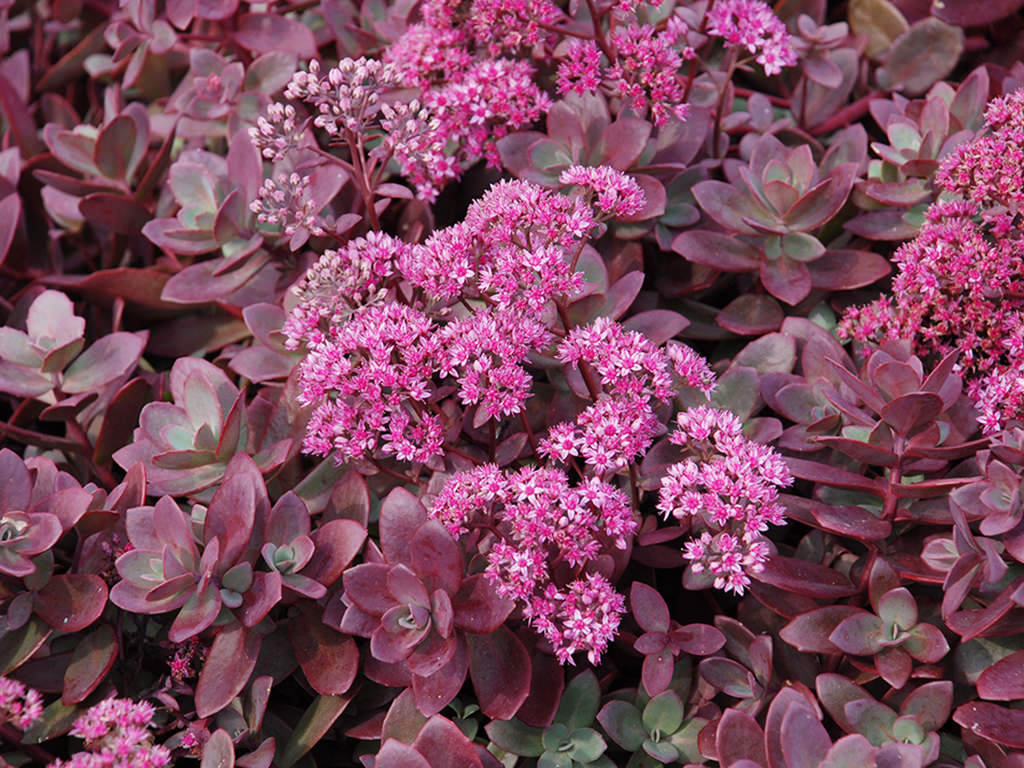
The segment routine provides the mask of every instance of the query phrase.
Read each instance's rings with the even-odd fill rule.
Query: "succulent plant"
[[[666,691],[672,678],[676,657],[682,654],[705,656],[718,652],[726,641],[725,637],[717,628],[702,624],[690,624],[683,627],[670,618],[668,607],[659,593],[651,587],[641,582],[634,582],[630,594],[630,606],[634,617],[644,633],[634,642],[634,649],[644,655],[642,675],[643,686],[648,696],[656,696]]]
[[[665,690],[650,699],[638,691],[636,704],[619,699],[606,703],[597,716],[604,730],[617,745],[633,755],[627,765],[631,768],[645,768],[682,762],[691,763],[702,759],[697,744],[697,735],[709,722],[702,718],[686,719],[684,703],[674,690]]]
[[[682,233],[672,242],[672,249],[690,261],[726,272],[755,272],[768,293],[790,305],[796,305],[809,294],[814,284],[814,270],[807,265],[826,256],[826,248],[814,233],[835,216],[845,203],[858,170],[857,162],[845,162],[839,143],[817,164],[808,145],[789,149],[769,133],[759,138],[751,147],[749,162],[726,165],[730,182],[711,180],[700,182],[693,187],[693,193],[703,212],[720,227],[722,231],[694,229]],[[841,254],[837,258],[858,259],[855,251],[853,255]]]
[[[114,453],[114,460],[126,470],[139,461],[145,464],[150,493],[179,495],[199,493],[219,483],[224,475],[229,461],[237,454],[252,450],[254,462],[264,474],[271,472],[283,463],[291,450],[291,442],[287,439],[260,444],[265,436],[253,429],[253,406],[247,406],[245,396],[218,367],[201,359],[182,358],[175,362],[170,375],[170,389],[174,403],[151,402],[143,408],[132,442]]]
[[[137,366],[148,337],[148,332],[117,332],[104,336],[84,351],[85,341],[85,320],[75,314],[72,302],[60,291],[46,290],[39,294],[28,308],[24,331],[11,327],[0,327],[0,390],[21,397],[32,397],[52,405],[59,403],[80,409],[99,396],[112,396]]]
[[[872,656],[876,673],[894,688],[902,688],[909,680],[915,660],[927,664],[933,664],[941,660],[949,650],[949,645],[939,628],[930,623],[919,621],[918,605],[909,590],[901,586],[894,570],[882,559],[877,559],[869,573],[869,592],[872,612],[852,606],[840,605],[828,606],[800,615],[782,629],[781,636],[787,642],[801,650],[823,653],[843,652],[855,656]]]
[[[456,696],[469,670],[484,713],[503,712],[511,717],[528,693],[529,681],[515,665],[530,663],[521,644],[502,624],[514,608],[512,602],[497,595],[482,572],[467,576],[458,544],[438,521],[429,520],[422,504],[404,489],[394,489],[381,506],[382,557],[350,568],[343,575],[344,592],[339,596],[343,614],[328,612],[324,621],[345,633],[370,639],[369,651],[374,663],[367,662],[367,675],[378,680],[410,679],[417,707],[426,715],[436,714]]]
[[[589,670],[578,674],[566,687],[553,721],[546,729],[529,726],[516,719],[491,722],[486,728],[487,734],[495,745],[510,754],[536,758],[538,768],[610,768],[614,765],[604,753],[607,745],[599,732],[592,728],[600,703],[600,691],[595,674]]]
[[[197,506],[189,518],[172,498],[164,495],[154,506],[129,509],[127,529],[132,548],[119,557],[116,565],[121,578],[111,591],[111,600],[122,609],[145,614],[178,612],[168,632],[171,641],[182,642],[217,622],[239,622],[248,628],[258,624],[281,598],[282,575],[277,571],[254,571],[250,540],[260,512],[256,487],[263,485],[258,466],[245,454],[239,454],[227,464],[222,482],[206,509]]]

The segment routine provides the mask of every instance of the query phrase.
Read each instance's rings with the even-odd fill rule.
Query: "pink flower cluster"
[[[491,56],[498,56],[505,50],[513,51],[539,43],[547,34],[540,25],[552,25],[560,16],[559,9],[549,0],[474,0],[468,16],[476,43],[487,50]]]
[[[314,407],[309,422],[304,448],[307,452],[325,455],[336,449],[340,462],[372,455],[379,449],[402,461],[425,462],[441,453],[444,431],[437,414],[428,411],[427,402],[433,388],[431,380],[437,348],[433,322],[420,311],[396,302],[386,302],[360,308],[347,322],[331,326],[322,342],[312,346],[302,364],[300,374],[301,404]]]
[[[783,68],[796,65],[797,59],[790,36],[785,26],[766,3],[756,0],[717,0],[708,12],[707,34],[723,38],[727,45],[742,47],[752,54],[756,54],[756,60],[764,69],[766,75],[778,74]]]
[[[471,206],[464,221],[436,232],[422,244],[411,245],[379,233],[352,241],[343,249],[327,251],[293,290],[298,300],[283,328],[290,348],[307,347],[308,353],[300,368],[301,401],[314,408],[304,450],[323,455],[337,449],[340,461],[373,456],[379,450],[402,461],[425,462],[442,453],[444,420],[434,394],[447,387],[442,380],[454,378],[456,395],[463,406],[476,407],[476,424],[520,413],[534,383],[525,366],[530,355],[550,346],[551,302],[569,299],[583,288],[583,275],[572,264],[598,220],[582,195],[561,195],[525,181],[499,182]],[[670,360],[660,352],[659,397],[666,398],[671,389]]]
[[[514,472],[503,472],[491,464],[451,476],[431,506],[430,514],[457,537],[477,527],[497,532],[487,551],[487,576],[500,594],[519,603],[528,622],[551,643],[561,663],[572,663],[572,655],[583,650],[595,665],[616,631],[626,604],[604,575],[587,568],[609,545],[624,549],[637,526],[626,494],[594,477],[573,486],[563,470],[526,467]]]
[[[303,243],[311,235],[323,235],[324,231],[317,221],[318,206],[311,196],[309,178],[296,172],[288,174],[279,174],[276,179],[266,178],[257,193],[257,199],[251,202],[249,206],[250,210],[257,215],[257,222],[281,227],[285,236],[291,238],[299,234]]]
[[[29,688],[19,681],[0,676],[0,724],[8,723],[23,731],[30,727],[42,714],[43,709],[41,696],[36,690]]]
[[[541,453],[559,462],[566,462],[570,456],[579,456],[599,475],[624,470],[636,457],[644,454],[664,426],[653,411],[651,399],[667,403],[673,399],[679,382],[709,394],[714,385],[714,376],[704,359],[687,347],[673,344],[666,349],[655,345],[643,334],[629,330],[606,317],[600,317],[591,326],[574,328],[558,346],[557,356],[560,361],[583,370],[584,378],[596,372],[598,382],[591,381],[591,386],[600,385],[601,392],[591,392],[593,402],[573,422],[555,425],[539,446]]]
[[[557,86],[560,93],[596,91],[602,84],[625,99],[632,109],[641,112],[649,109],[655,126],[662,126],[672,117],[685,121],[689,106],[683,102],[684,90],[676,74],[685,60],[694,57],[694,51],[680,42],[683,29],[677,24],[662,32],[647,24],[629,23],[614,31],[608,40],[615,60],[607,61],[594,40],[571,40],[565,49],[557,74]]]
[[[920,234],[897,251],[895,261],[900,270],[892,285],[892,296],[885,296],[866,306],[849,309],[840,326],[841,334],[863,341],[910,339],[915,353],[936,359],[957,350],[958,364],[965,377],[968,392],[981,414],[980,421],[986,433],[998,432],[1009,420],[1024,417],[1024,262],[1020,257],[1024,239],[1015,219],[1024,197],[1024,89],[994,100],[985,115],[991,132],[964,143],[944,159],[936,179],[947,191],[962,196],[936,201],[928,210]]]
[[[1000,206],[1015,214],[1024,206],[1024,89],[992,100],[986,112],[986,122],[992,133],[961,144],[944,159],[935,180],[946,190],[958,193],[982,206]]]
[[[78,753],[68,761],[56,760],[48,768],[157,768],[170,765],[170,752],[164,746],[153,746],[151,731],[154,708],[148,702],[125,699],[108,698],[90,708],[84,715],[77,719],[69,734],[84,739],[87,751]]]
[[[632,177],[609,166],[592,167],[575,165],[562,172],[559,179],[560,184],[582,187],[588,195],[593,195],[596,207],[603,216],[609,218],[624,218],[640,212],[646,204],[646,197],[638,182]]]
[[[310,61],[307,72],[296,72],[284,92],[288,99],[305,101],[314,107],[318,113],[313,122],[333,137],[347,131],[358,134],[372,125],[379,110],[381,94],[397,85],[398,73],[395,68],[381,61],[361,57],[355,60],[348,58],[344,59],[322,76],[319,61]]]
[[[732,412],[701,405],[678,414],[676,428],[668,440],[688,450],[690,457],[669,467],[660,489],[658,508],[663,515],[690,521],[691,529],[700,535],[685,545],[684,556],[689,562],[688,570],[695,575],[706,574],[716,588],[741,594],[750,582],[749,574],[761,571],[770,554],[769,546],[762,534],[771,525],[785,525],[784,509],[778,502],[778,489],[794,482],[783,459],[772,447],[751,441],[743,435],[741,422]]]

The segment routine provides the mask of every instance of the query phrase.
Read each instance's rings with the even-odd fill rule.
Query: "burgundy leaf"
[[[53,576],[42,589],[35,604],[35,610],[52,628],[68,633],[76,632],[92,624],[102,613],[106,605],[108,593],[106,584],[101,577],[94,574],[64,574]]]
[[[322,623],[314,611],[306,609],[298,616],[291,627],[289,633],[295,657],[314,690],[323,695],[340,695],[350,688],[358,671],[359,652],[352,638],[334,631]]]
[[[1014,749],[1024,749],[1024,710],[1007,708],[986,702],[974,701],[962,705],[953,713],[953,720],[974,734]]]
[[[751,715],[745,712],[729,708],[722,716],[716,732],[717,757],[720,765],[731,766],[742,760],[749,760],[762,767],[767,764],[764,742],[764,733]]]
[[[469,653],[469,669],[474,688],[483,713],[494,719],[506,720],[512,717],[527,698],[530,688],[530,657],[523,645],[507,627],[501,626],[489,635],[466,635]]]
[[[226,707],[235,696],[239,694],[249,680],[259,655],[261,636],[238,625],[223,628],[213,641],[199,677],[195,695],[196,714],[200,717],[210,717]]]
[[[410,545],[414,538],[415,533],[427,520],[427,513],[420,500],[406,489],[399,487],[391,491],[383,501],[380,511],[380,544],[387,561],[393,565],[411,563]]]
[[[630,595],[630,608],[638,624],[647,632],[667,632],[669,628],[670,617],[668,607],[658,591],[640,581],[632,583]]]
[[[107,624],[103,623],[80,639],[75,646],[71,660],[65,673],[63,682],[62,703],[70,705],[82,702],[100,685],[112,667],[118,655],[120,647],[114,630]]]
[[[482,768],[482,764],[477,756],[472,744],[455,724],[440,715],[433,715],[417,736],[413,746],[420,754],[430,755],[430,768]]]

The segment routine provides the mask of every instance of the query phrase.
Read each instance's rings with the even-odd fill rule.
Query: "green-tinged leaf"
[[[663,734],[668,735],[673,733],[683,724],[684,708],[682,703],[673,691],[666,691],[651,699],[643,711],[642,719],[644,727],[650,732],[658,731]]]
[[[606,703],[597,716],[598,721],[612,740],[626,751],[631,752],[638,751],[648,734],[643,724],[640,711],[632,704],[626,701],[618,700],[613,700]]]
[[[36,744],[47,741],[68,732],[82,712],[79,707],[72,705],[66,705],[57,699],[45,708],[42,715],[24,734],[22,742],[26,744]]]
[[[492,742],[505,751],[523,757],[539,757],[544,751],[542,740],[543,730],[526,725],[517,719],[507,720],[493,720],[485,726],[485,730]]]
[[[294,765],[325,735],[353,698],[355,692],[350,692],[342,696],[318,696],[307,709],[293,730],[291,736],[282,751],[278,763],[283,768],[289,768]]]
[[[119,651],[119,646],[116,634],[110,625],[103,623],[80,639],[75,646],[70,663],[65,673],[62,701],[69,705],[81,702],[101,683],[113,665]]]
[[[37,616],[32,616],[25,624],[16,630],[8,631],[0,637],[0,675],[6,675],[16,669],[36,652],[46,640],[52,631],[43,619]]]
[[[595,674],[589,669],[575,676],[565,688],[560,705],[555,717],[555,722],[563,724],[571,732],[591,725],[598,711],[600,704],[600,689]]]

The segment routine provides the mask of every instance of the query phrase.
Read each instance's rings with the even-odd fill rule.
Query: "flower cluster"
[[[254,143],[261,152],[262,156],[275,162],[282,160],[289,152],[301,146],[306,127],[304,123],[297,122],[296,110],[293,106],[275,102],[268,107],[266,116],[260,116],[257,120],[257,124],[249,129],[249,134]]]
[[[608,69],[608,77],[616,84],[621,95],[634,110],[640,112],[649,107],[655,126],[663,126],[671,116],[685,121],[689,106],[683,102],[684,90],[676,75],[686,57],[693,54],[689,49],[677,50],[676,33],[667,31],[659,33],[648,24],[631,24],[612,34],[611,41],[615,47],[616,57]]]
[[[658,508],[663,515],[691,521],[691,528],[700,535],[685,545],[684,556],[690,563],[688,569],[694,575],[706,574],[716,588],[741,594],[750,582],[749,573],[759,573],[770,554],[769,545],[762,535],[770,525],[785,524],[784,510],[778,502],[778,488],[790,485],[793,480],[783,459],[773,448],[751,441],[743,435],[741,421],[730,412],[702,405],[680,413],[669,441],[686,449],[690,455],[686,460],[670,466],[661,484]]]
[[[961,144],[944,159],[935,180],[946,190],[957,193],[983,206],[1001,206],[1015,214],[1024,204],[1024,89],[993,100],[986,111],[985,120],[992,133]]]
[[[462,406],[478,406],[477,423],[520,413],[534,382],[525,367],[530,354],[548,348],[552,337],[547,325],[538,318],[550,315],[550,302],[568,299],[582,291],[584,275],[573,264],[596,220],[592,209],[580,195],[563,196],[527,182],[501,182],[470,207],[465,221],[436,232],[422,244],[409,245],[382,233],[353,240],[344,249],[327,251],[294,290],[298,300],[283,328],[291,349],[306,346],[308,353],[300,368],[301,403],[314,407],[305,442],[306,451],[324,455],[337,448],[341,460],[372,456],[378,449],[403,461],[423,462],[442,453],[443,426],[433,397],[442,379],[454,377]],[[413,307],[396,290],[401,279],[418,291]]]
[[[624,218],[637,213],[642,210],[646,203],[646,198],[642,189],[635,179],[609,166],[592,167],[575,165],[562,172],[558,181],[563,185],[570,185],[584,188],[588,195],[595,195],[595,205],[602,215],[609,218]]]
[[[869,305],[848,309],[839,332],[859,340],[911,339],[916,353],[937,359],[957,350],[958,364],[965,375],[968,391],[981,413],[980,422],[987,433],[998,431],[1008,420],[1024,414],[1024,263],[1020,258],[1022,238],[1014,218],[1024,198],[1024,177],[1020,176],[1024,155],[1024,122],[1019,115],[1024,102],[1024,90],[994,100],[985,115],[991,133],[963,143],[945,158],[935,179],[948,191],[962,197],[940,199],[928,208],[919,236],[899,248],[894,258],[900,273],[893,279],[892,296],[884,296]]]
[[[77,719],[71,731],[71,735],[84,739],[87,752],[76,753],[69,761],[58,760],[52,763],[49,768],[158,768],[171,765],[170,752],[164,746],[153,746],[152,732],[154,709],[148,702],[125,699],[108,698],[90,708],[84,715]]]
[[[358,59],[343,59],[325,75],[321,77],[319,61],[310,61],[307,72],[296,72],[285,90],[285,96],[290,99],[304,101],[315,107],[318,113],[313,122],[332,136],[348,131],[357,133],[369,126],[379,109],[381,94],[398,83],[398,74],[393,66],[377,60],[362,57]]]
[[[0,724],[8,723],[21,730],[25,730],[41,716],[43,710],[42,699],[38,691],[27,687],[21,682],[0,676]]]
[[[782,69],[796,64],[797,57],[785,26],[768,5],[760,0],[718,0],[709,11],[707,31],[710,35],[723,38],[727,45],[742,47],[752,54],[757,54],[756,59],[768,76],[780,73]]]
[[[714,385],[714,377],[706,361],[689,348],[674,344],[664,348],[655,345],[641,333],[629,330],[603,316],[589,326],[574,328],[559,345],[557,354],[560,361],[580,369],[593,401],[573,422],[555,425],[539,446],[542,454],[563,463],[571,456],[580,456],[599,475],[624,470],[633,459],[644,454],[664,426],[652,409],[652,399],[666,403],[674,398],[677,382],[698,389],[708,395]]]
[[[500,595],[519,602],[529,623],[551,643],[560,661],[568,663],[575,652],[585,650],[595,664],[614,635],[625,603],[604,576],[594,571],[577,576],[609,546],[624,548],[637,527],[627,496],[612,486],[592,477],[573,487],[562,470],[528,467],[505,474],[490,464],[451,476],[429,510],[455,537],[480,526],[496,531],[499,538],[488,548],[486,573]]]
[[[395,271],[395,263],[407,253],[409,246],[398,239],[384,233],[370,232],[366,236],[352,240],[341,250],[327,250],[291,290],[298,302],[288,317],[283,330],[287,338],[286,347],[297,350],[301,343],[317,344],[324,340],[321,320],[331,324],[340,323],[355,309],[371,300]]]
[[[692,58],[695,52],[681,41],[686,25],[678,20],[667,29],[660,32],[648,24],[630,23],[613,32],[609,39],[613,59],[608,61],[595,41],[574,39],[568,43],[562,56],[557,75],[558,90],[562,93],[574,92],[580,93],[597,91],[602,84],[622,97],[631,108],[641,113],[649,107],[653,123],[661,127],[672,117],[685,121],[689,106],[684,101],[684,89],[676,75],[684,60]]]
[[[347,322],[332,326],[323,340],[311,348],[302,365],[300,379],[301,403],[314,406],[306,436],[305,451],[325,455],[336,449],[341,462],[371,455],[379,448],[400,460],[422,462],[441,453],[444,429],[436,414],[427,412],[425,405],[431,393],[436,345],[433,321],[420,312],[395,301],[360,308]]]
[[[533,46],[540,42],[545,33],[541,25],[552,25],[559,17],[559,9],[549,0],[474,0],[469,13],[469,22],[477,45],[485,48],[491,56],[499,56],[504,50],[515,51],[525,46]]]
[[[257,199],[250,203],[250,210],[257,215],[258,222],[274,226],[280,226],[287,237],[292,237],[301,231],[309,235],[323,235],[324,231],[317,221],[317,205],[310,195],[310,185],[309,178],[296,172],[288,174],[279,174],[277,179],[265,179],[257,194]]]

